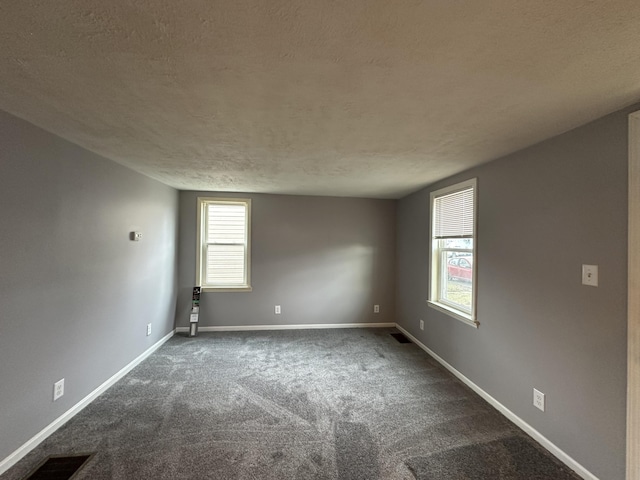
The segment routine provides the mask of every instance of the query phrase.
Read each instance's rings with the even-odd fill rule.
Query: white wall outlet
[[[534,388],[533,391],[533,405],[537,408],[544,412],[545,410],[545,394]]]
[[[588,265],[582,264],[582,284],[585,285],[597,287],[598,285],[598,265]]]
[[[419,322],[420,328],[420,330],[424,330],[424,322],[421,318]]]
[[[151,331],[152,325],[153,324],[149,323],[147,325],[146,335],[149,336],[151,335]]]
[[[141,241],[142,237],[142,233],[137,231],[132,231],[134,232],[130,232],[130,239],[133,241]]]
[[[275,305],[275,314],[279,315],[280,313],[281,315],[281,306],[279,305]]]
[[[54,383],[53,396],[53,401],[57,400],[64,395],[64,378],[62,378],[62,379]]]
[[[374,305],[374,313],[379,313],[380,311],[380,306],[378,305]]]

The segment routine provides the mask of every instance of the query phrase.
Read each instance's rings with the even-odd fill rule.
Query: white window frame
[[[202,291],[229,292],[248,291],[252,290],[250,279],[251,253],[251,199],[243,198],[203,197],[198,197],[197,201],[196,264],[196,279],[195,286],[202,286]],[[246,208],[245,213],[245,222],[246,234],[244,263],[245,283],[238,285],[207,285],[205,282],[207,277],[205,272],[206,266],[207,233],[207,205],[212,203],[222,204],[244,205]]]
[[[430,270],[430,281],[429,296],[427,302],[429,306],[435,309],[476,328],[479,326],[476,313],[477,297],[477,215],[478,206],[477,197],[477,177],[434,191],[430,193],[430,235],[429,239],[430,255],[429,266]],[[454,249],[472,253],[473,259],[471,312],[468,313],[458,308],[440,297],[443,269],[441,259],[443,250],[440,246],[441,240],[434,238],[435,221],[434,208],[434,202],[436,198],[440,197],[470,188],[473,188],[474,210],[473,245],[473,249]]]

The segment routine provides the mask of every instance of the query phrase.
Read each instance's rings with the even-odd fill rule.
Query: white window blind
[[[247,285],[247,262],[248,206],[244,203],[206,202],[206,208],[205,227],[206,231],[205,238],[205,259],[203,275],[204,279],[203,286],[222,287],[230,287]]]
[[[474,188],[470,187],[465,189],[451,193],[436,197],[434,200],[434,231],[433,238],[437,239],[456,238],[472,238],[474,233]]]

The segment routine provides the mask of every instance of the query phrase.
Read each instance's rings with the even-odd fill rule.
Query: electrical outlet
[[[279,305],[275,305],[275,314],[279,315],[280,313],[281,315],[281,306]]]
[[[582,264],[582,284],[595,287],[598,287],[598,265],[586,265]]]
[[[380,306],[378,305],[374,305],[374,313],[379,313],[380,311]]]
[[[54,383],[53,397],[53,401],[57,400],[64,395],[64,378],[62,378],[62,379]]]
[[[149,323],[147,325],[147,330],[146,335],[149,336],[151,335],[151,331],[152,325],[153,324]]]
[[[424,322],[421,318],[420,321],[420,330],[424,330]]]
[[[537,408],[544,412],[545,410],[545,394],[534,388],[533,391],[533,405]]]

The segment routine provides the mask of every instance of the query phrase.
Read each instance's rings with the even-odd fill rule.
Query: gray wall
[[[252,200],[252,253],[251,280],[253,292],[202,293],[200,326],[276,325],[283,324],[323,324],[395,321],[395,201],[345,198],[254,194],[236,194]],[[205,192],[180,192],[180,214],[179,291],[176,326],[187,326],[192,287],[195,281],[197,196],[228,196],[232,194]],[[282,305],[282,315],[274,315],[275,304]],[[380,304],[380,314],[373,314],[373,304]]]
[[[0,461],[173,329],[175,310],[178,195],[176,191],[74,145],[10,115],[0,112],[0,430]],[[65,396],[52,403],[53,382],[65,377]],[[139,243],[128,240],[131,230],[141,230],[145,237]],[[153,322],[153,335],[146,337],[147,322]]]
[[[625,439],[627,220],[627,114],[635,109],[628,109],[432,186],[403,199],[398,205],[398,243],[397,321],[440,356],[601,479],[624,479]],[[472,177],[478,177],[478,319],[481,325],[477,330],[428,307],[429,191]],[[599,265],[600,287],[581,286],[582,263]],[[532,406],[533,386],[547,394],[547,412],[540,412]],[[419,319],[425,319],[425,331],[419,331]]]

